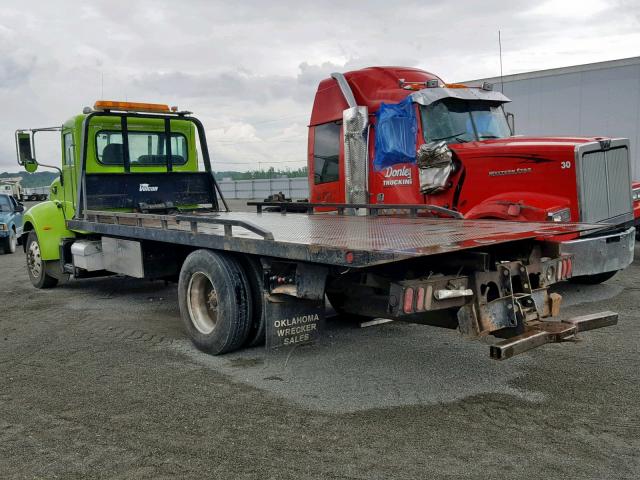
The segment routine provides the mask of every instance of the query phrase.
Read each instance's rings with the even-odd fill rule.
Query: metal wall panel
[[[233,199],[262,199],[266,198],[270,195],[281,192],[285,194],[286,197],[296,199],[304,199],[309,197],[308,179],[305,177],[298,177],[294,178],[261,179],[251,180],[223,180],[218,182],[226,198]]]

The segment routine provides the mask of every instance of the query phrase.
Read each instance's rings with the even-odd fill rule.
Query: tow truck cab
[[[603,222],[611,225],[610,231],[599,240],[594,239],[591,250],[604,253],[576,267],[576,275],[603,280],[630,263],[634,240],[634,210],[640,213],[640,188],[631,189],[629,141],[625,139],[598,137],[538,137],[514,136],[513,117],[502,108],[510,100],[487,83],[477,87],[446,83],[436,75],[419,69],[396,67],[374,67],[332,76],[319,83],[311,116],[308,140],[308,164],[310,175],[310,198],[312,202],[350,202],[380,204],[429,204],[459,211],[466,218],[528,221],[585,222]],[[342,115],[345,111],[359,111],[360,125]],[[565,243],[567,252],[577,253],[573,244]],[[360,137],[359,146],[350,145],[354,137]]]
[[[153,118],[128,118],[125,125],[119,116],[107,116],[109,109],[98,103],[87,130],[88,136],[84,139],[83,132],[89,113],[78,114],[59,127],[28,130],[32,136],[27,143],[33,143],[36,132],[59,130],[61,137],[61,158],[60,177],[52,183],[48,201],[42,202],[29,209],[24,218],[24,237],[32,231],[37,231],[40,241],[40,254],[43,261],[59,260],[61,256],[60,238],[74,238],[75,233],[67,229],[65,221],[76,216],[79,201],[87,201],[78,197],[78,183],[82,175],[80,161],[83,141],[86,141],[86,179],[95,199],[100,198],[100,203],[92,206],[127,211],[134,211],[138,205],[138,197],[149,197],[168,181],[175,182],[177,178],[188,178],[189,172],[198,172],[197,132],[193,122],[181,119],[177,116],[170,119],[170,125]],[[130,102],[130,107],[145,112],[163,111],[164,106],[151,104],[135,104]],[[184,172],[186,177],[168,177],[160,174],[168,172]],[[135,177],[124,177],[122,173],[137,173]],[[150,208],[162,209],[164,205],[146,205]],[[16,133],[17,137],[30,134],[25,131]],[[170,127],[169,144],[165,131]],[[28,162],[31,149],[24,159]],[[110,193],[102,197],[101,192]],[[127,134],[123,136],[123,128]]]

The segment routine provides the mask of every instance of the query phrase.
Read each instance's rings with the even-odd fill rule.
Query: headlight
[[[3,223],[0,223],[0,231],[6,231],[7,229],[7,225]]]
[[[632,199],[634,202],[639,201],[640,201],[640,188],[636,189],[633,189],[632,192]]]
[[[571,213],[569,208],[563,209],[548,213],[547,217],[549,221],[558,222],[569,222],[571,218]]]

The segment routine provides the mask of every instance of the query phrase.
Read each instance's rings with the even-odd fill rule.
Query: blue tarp
[[[382,103],[376,115],[376,130],[374,164],[374,170],[378,171],[389,166],[401,163],[414,163],[416,158],[416,141],[417,123],[412,99],[408,97],[398,104],[388,104]]]

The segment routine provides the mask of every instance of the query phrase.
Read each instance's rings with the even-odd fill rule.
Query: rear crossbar
[[[192,233],[197,233],[197,227],[198,223],[220,225],[224,226],[225,235],[230,237],[232,234],[232,226],[240,227],[259,235],[266,240],[274,240],[273,233],[257,225],[252,222],[234,219],[219,218],[215,216],[205,217],[206,216],[188,215],[177,215],[175,218],[177,222],[190,222]]]
[[[548,343],[560,342],[575,336],[579,332],[615,325],[618,321],[618,314],[610,311],[581,316],[561,321],[543,321],[530,327],[523,334],[510,338],[490,347],[490,357],[497,360],[504,360],[519,354]]]
[[[257,212],[261,214],[263,207],[279,207],[281,212],[285,213],[290,210],[297,210],[304,209],[309,214],[314,214],[316,209],[335,209],[340,216],[353,210],[364,209],[368,215],[377,216],[380,211],[389,210],[404,210],[408,211],[410,216],[415,217],[419,211],[427,211],[448,217],[458,219],[464,218],[460,212],[439,206],[426,204],[422,205],[414,204],[371,204],[349,203],[323,203],[301,202],[263,202],[247,202],[247,206],[256,206]]]

